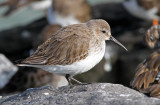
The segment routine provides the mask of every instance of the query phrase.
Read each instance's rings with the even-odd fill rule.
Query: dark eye
[[[102,30],[102,33],[106,33],[106,31],[104,30]]]

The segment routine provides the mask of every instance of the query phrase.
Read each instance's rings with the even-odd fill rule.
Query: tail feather
[[[16,66],[30,66],[32,65],[26,64],[16,64]]]
[[[18,66],[22,66],[33,67],[37,67],[38,65],[39,64],[35,64],[23,63],[24,61],[24,59],[19,59],[21,60],[16,60],[15,62],[17,67]]]
[[[20,59],[15,61],[13,61],[17,64],[21,64],[22,61],[24,61],[24,59]]]
[[[41,68],[41,65],[37,65],[27,64],[16,64],[16,66],[23,66],[30,67]]]

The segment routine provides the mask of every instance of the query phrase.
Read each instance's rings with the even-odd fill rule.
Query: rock
[[[13,65],[11,61],[4,55],[0,53],[0,89],[4,87],[10,79],[17,71],[18,70],[17,66]]]
[[[143,94],[131,89],[118,84],[102,83],[98,83],[94,84],[86,85],[65,86],[60,88],[54,89],[53,88],[49,86],[45,86],[40,88],[31,88],[23,92],[23,93],[10,96],[6,96],[1,98],[0,100],[0,104],[3,105],[18,105],[44,105],[66,105],[71,104],[86,105],[90,104],[95,105],[151,105],[160,104],[160,99],[149,97],[148,97]]]

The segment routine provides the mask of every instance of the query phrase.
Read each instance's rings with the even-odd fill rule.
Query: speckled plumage
[[[150,95],[151,96],[160,98],[160,86],[159,82],[160,84],[159,76],[160,56],[160,49],[158,50],[153,53],[146,59],[144,61],[138,65],[137,70],[137,71],[133,80],[131,84],[132,87],[144,93],[146,93]]]
[[[137,71],[132,82],[131,81],[131,86],[137,90],[143,93],[145,93],[150,96],[160,98],[160,73],[159,69],[160,65],[160,49],[158,48],[159,49],[155,51],[148,57],[142,62],[138,65],[137,70]],[[159,39],[159,32],[160,28],[159,25],[152,25],[147,31],[145,35],[145,40],[147,44],[150,48],[156,48],[158,46],[159,48],[159,43],[158,45]]]

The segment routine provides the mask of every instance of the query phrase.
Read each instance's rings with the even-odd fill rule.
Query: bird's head
[[[91,21],[87,22],[87,26],[91,29],[95,36],[96,34],[100,39],[105,40],[110,40],[117,44],[123,48],[127,51],[128,51],[124,46],[111,35],[111,30],[109,24],[104,20],[100,19],[97,19],[93,20],[89,20]]]

